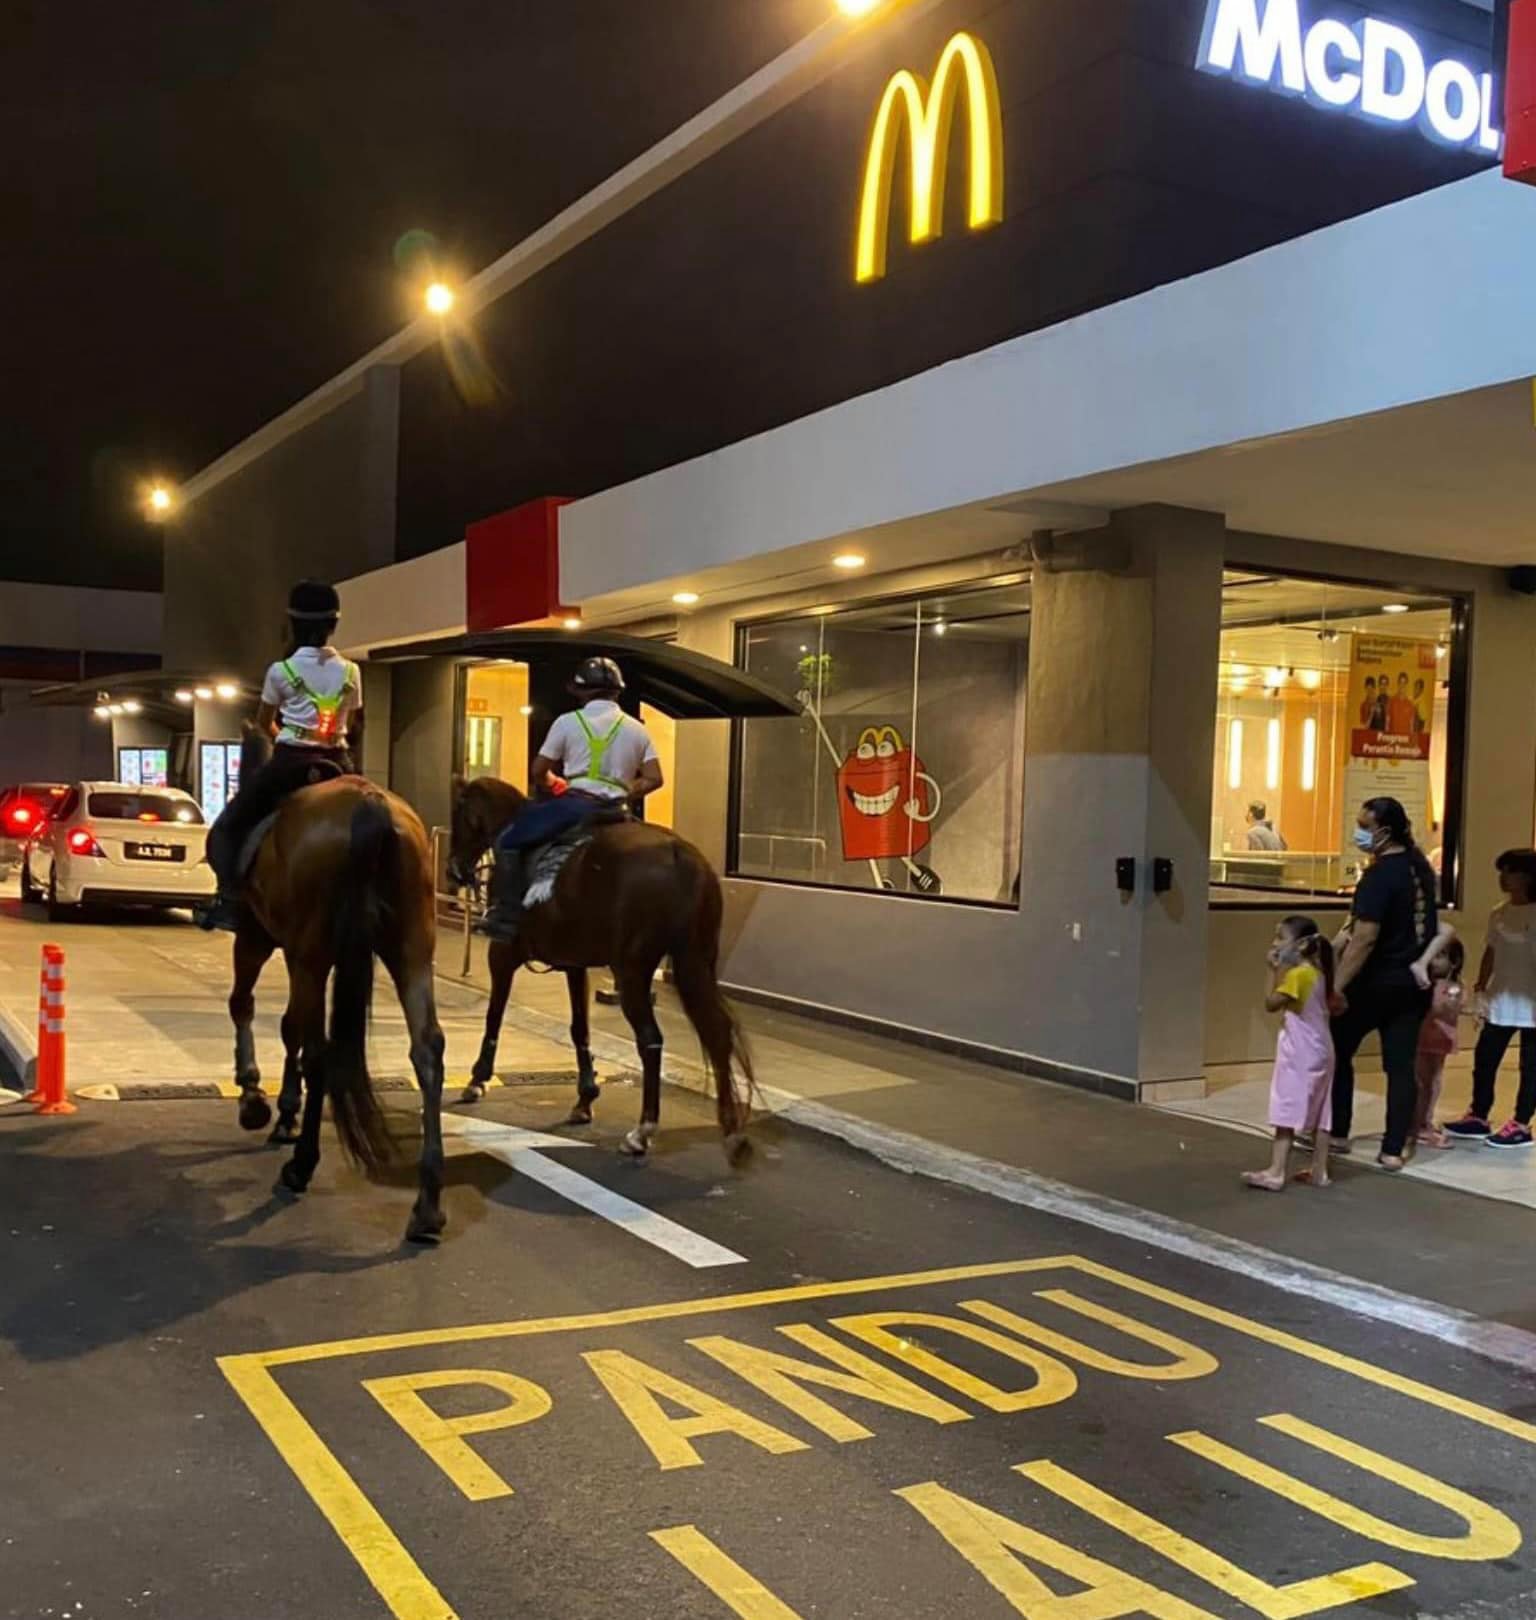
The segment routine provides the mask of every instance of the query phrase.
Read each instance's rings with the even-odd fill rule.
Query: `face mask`
[[[1367,829],[1357,827],[1353,834],[1353,841],[1357,849],[1364,853],[1372,853],[1375,846],[1375,836],[1373,832]]]

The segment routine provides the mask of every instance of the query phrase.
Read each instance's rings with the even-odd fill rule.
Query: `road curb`
[[[760,1097],[777,1118],[837,1139],[895,1169],[950,1184],[1083,1225],[1274,1287],[1283,1292],[1343,1309],[1350,1314],[1427,1337],[1536,1376],[1536,1334],[1448,1306],[1391,1290],[1121,1201],[1085,1191],[1020,1168],[955,1149],[899,1129],[876,1124],[775,1087],[761,1087]],[[620,1039],[593,1031],[592,1052],[619,1069],[634,1070],[634,1054]],[[507,1018],[532,1032],[544,1033],[559,1021],[526,1009],[508,1008]],[[669,1062],[663,1078],[694,1092],[710,1090],[703,1069],[686,1076]]]
[[[206,1081],[186,1079],[128,1080],[117,1082],[92,1082],[70,1089],[70,1096],[92,1102],[142,1102],[192,1100],[238,1100],[243,1093],[232,1080]],[[492,1089],[575,1084],[576,1076],[574,1066],[568,1071],[523,1071],[493,1076],[488,1085]],[[412,1076],[372,1076],[372,1083],[375,1093],[415,1093],[419,1087]],[[445,1076],[445,1102],[451,1090],[469,1085],[469,1074],[456,1074]],[[274,1101],[277,1095],[276,1088],[265,1082],[261,1093]]]
[[[21,1082],[23,1092],[30,1091],[35,1085],[37,1050],[35,1032],[12,1015],[4,1006],[0,1004],[0,1053]]]

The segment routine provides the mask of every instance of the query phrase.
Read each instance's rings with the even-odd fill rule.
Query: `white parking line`
[[[562,1197],[699,1270],[747,1263],[747,1258],[591,1180],[559,1162],[544,1157],[543,1149],[585,1147],[592,1145],[497,1123],[445,1114],[443,1121],[445,1134],[456,1135]]]

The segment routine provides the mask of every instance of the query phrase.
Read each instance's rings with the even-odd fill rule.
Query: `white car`
[[[71,787],[24,851],[20,891],[24,902],[47,898],[50,919],[61,920],[83,904],[196,907],[214,897],[217,881],[206,859],[207,828],[198,802],[180,789],[85,781]]]

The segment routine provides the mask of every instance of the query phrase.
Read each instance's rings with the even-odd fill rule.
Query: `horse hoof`
[[[281,1117],[267,1139],[270,1146],[286,1146],[295,1144],[299,1139],[299,1131],[296,1121]]]
[[[752,1140],[743,1132],[737,1132],[726,1137],[723,1143],[726,1159],[731,1168],[738,1169],[743,1167],[751,1160],[754,1150]]]
[[[590,1106],[579,1104],[574,1107],[564,1123],[569,1126],[590,1126],[593,1122],[593,1114]]]
[[[460,1102],[464,1104],[477,1104],[483,1101],[486,1089],[483,1083],[472,1081],[465,1089],[460,1098]]]
[[[446,1217],[440,1212],[428,1216],[414,1211],[406,1228],[406,1242],[427,1246],[434,1246],[440,1243],[446,1223]]]
[[[635,1158],[643,1158],[648,1155],[650,1143],[649,1137],[638,1130],[631,1130],[621,1141],[621,1151],[628,1156]]]
[[[309,1178],[293,1161],[289,1161],[282,1168],[279,1174],[279,1182],[281,1187],[294,1194],[302,1194],[308,1190]]]
[[[272,1118],[272,1109],[266,1097],[260,1091],[249,1091],[242,1096],[239,1103],[238,1117],[241,1128],[250,1132],[260,1131],[268,1125]]]

